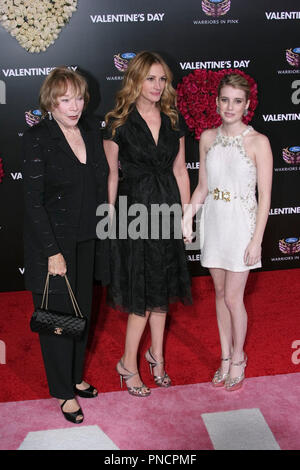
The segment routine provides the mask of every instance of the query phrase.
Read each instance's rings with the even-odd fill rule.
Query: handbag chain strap
[[[65,274],[65,279],[68,289],[72,303],[74,310],[76,315],[81,317],[82,319],[83,317],[83,316],[81,312],[78,304],[68,279],[66,275]]]
[[[68,279],[66,275],[64,275],[64,276],[70,297],[75,313],[75,315],[84,318],[84,317],[81,312],[78,304],[75,297]],[[48,273],[47,276],[44,289],[41,307],[43,309],[45,308],[47,311],[48,307],[49,286],[50,273]]]

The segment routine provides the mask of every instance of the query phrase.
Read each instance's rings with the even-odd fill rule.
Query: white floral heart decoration
[[[77,8],[77,0],[0,0],[0,20],[1,24],[19,43],[24,48],[29,52],[36,53],[46,50],[57,38],[61,30],[70,19],[73,13]]]

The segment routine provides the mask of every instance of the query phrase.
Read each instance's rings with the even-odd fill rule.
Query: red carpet
[[[245,299],[249,319],[246,349],[248,357],[247,377],[300,372],[300,365],[292,363],[292,343],[296,340],[300,340],[300,269],[250,273]],[[189,384],[209,381],[219,364],[220,352],[214,306],[214,295],[211,277],[199,277],[193,279],[193,290],[194,306],[187,307],[177,304],[172,307],[168,320],[165,354],[167,370],[175,385]],[[26,292],[0,293],[0,340],[6,344],[6,364],[0,364],[0,401],[14,401],[36,399],[49,397],[39,346],[38,336],[29,330],[29,321],[33,308],[30,294]],[[122,354],[127,315],[112,310],[105,306],[104,296],[97,287],[95,293],[95,312],[93,320],[94,333],[91,337],[86,364],[86,379],[104,392],[119,390],[119,378],[114,369],[116,363]],[[141,375],[146,384],[152,386],[151,377],[142,356],[149,345],[150,339],[148,329],[143,340],[141,354]]]

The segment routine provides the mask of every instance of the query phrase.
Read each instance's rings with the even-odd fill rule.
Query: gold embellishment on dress
[[[219,194],[220,192],[218,188],[215,188],[213,192],[213,196],[215,200],[218,200],[219,198]]]
[[[231,198],[231,195],[229,191],[222,191],[217,188],[216,187],[212,193],[215,201],[216,200],[223,200],[226,202],[230,202]]]
[[[62,333],[63,329],[58,327],[54,329],[54,333],[58,335],[62,335]]]
[[[241,155],[244,159],[247,164],[253,167],[254,173],[256,178],[256,166],[254,162],[246,153],[243,143],[243,136],[253,129],[251,126],[248,126],[243,133],[237,136],[226,136],[222,134],[220,127],[218,129],[215,141],[214,141],[209,150],[209,151],[213,148],[217,146],[218,144],[224,147],[235,147],[239,150]]]
[[[230,197],[230,192],[228,191],[223,191],[222,194],[222,200],[224,200],[226,202],[230,202],[231,198]]]

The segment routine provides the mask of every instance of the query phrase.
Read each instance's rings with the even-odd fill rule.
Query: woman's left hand
[[[54,276],[58,275],[63,276],[67,273],[67,268],[65,260],[62,254],[60,253],[57,254],[49,257],[48,260],[48,273]]]
[[[251,266],[259,262],[261,258],[261,244],[252,240],[251,240],[247,247],[245,251],[244,258],[244,262],[247,266]]]

